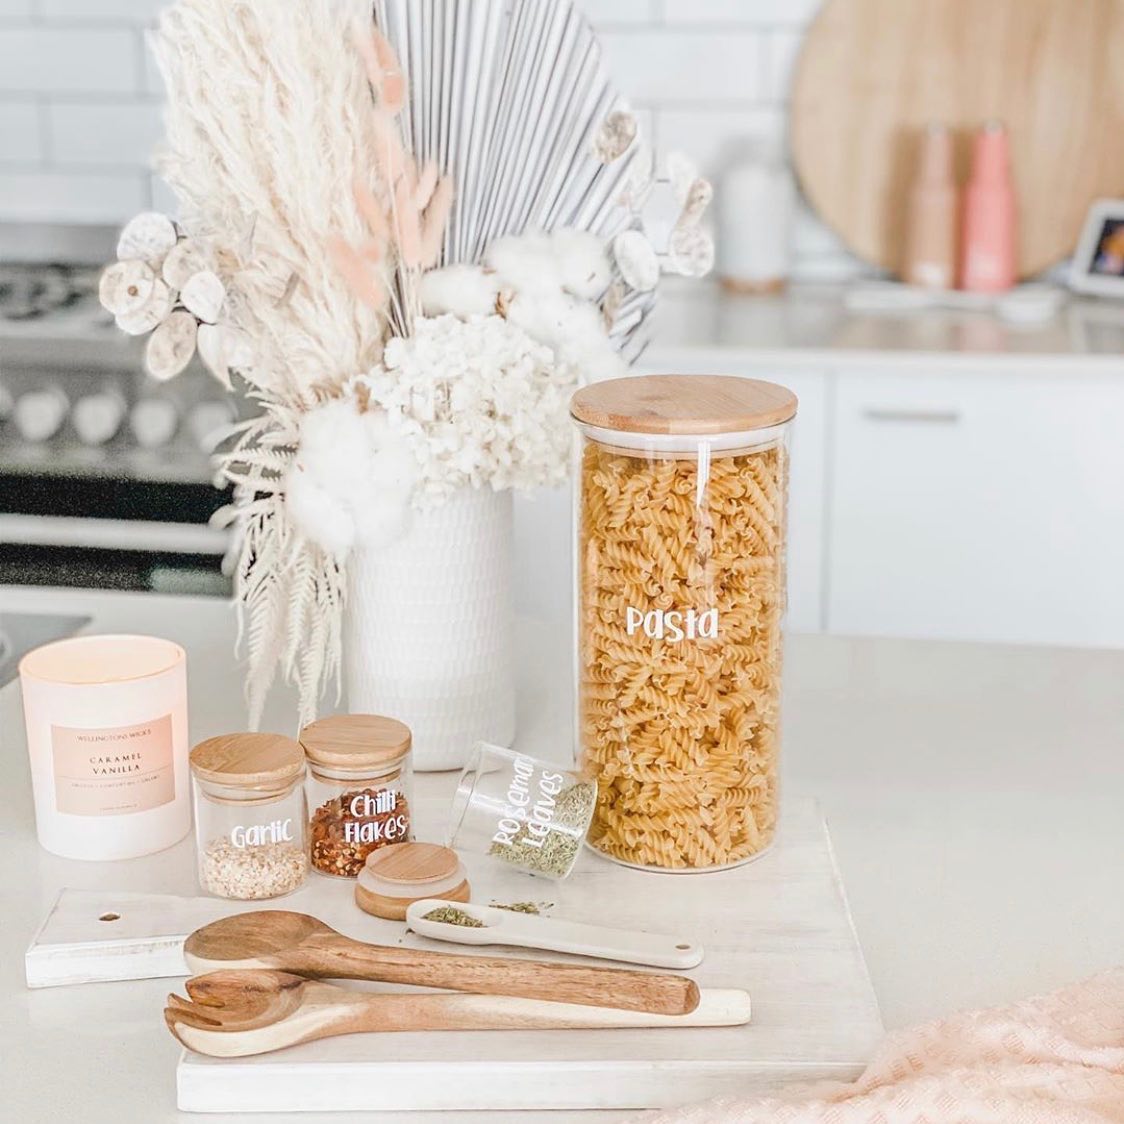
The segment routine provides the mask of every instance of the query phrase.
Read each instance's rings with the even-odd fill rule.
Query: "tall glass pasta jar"
[[[790,390],[763,381],[721,376],[664,375],[610,380],[583,388],[572,399],[571,412],[582,433],[576,543],[579,754],[598,784],[597,805],[588,838],[592,845],[624,864],[666,870],[707,870],[737,865],[763,853],[773,841],[777,818],[779,726],[788,472],[787,433],[798,404]]]

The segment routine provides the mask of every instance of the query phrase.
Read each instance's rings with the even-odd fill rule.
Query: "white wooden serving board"
[[[705,961],[690,973],[702,986],[746,988],[753,998],[753,1022],[746,1027],[713,1029],[371,1034],[313,1043],[254,1058],[221,1061],[183,1052],[177,1068],[178,1108],[198,1112],[358,1111],[627,1109],[674,1105],[720,1094],[770,1092],[798,1080],[849,1079],[859,1074],[883,1031],[877,1005],[855,934],[823,820],[812,802],[787,807],[774,851],[739,869],[703,875],[665,875],[630,870],[587,851],[570,879],[558,885],[499,869],[487,860],[468,861],[474,901],[550,900],[558,917],[685,934],[705,946]],[[350,887],[319,877],[280,905],[317,914],[343,932],[368,940],[457,952],[459,947],[403,933],[402,925],[365,916],[348,900]]]
[[[24,957],[27,987],[36,988],[100,982],[183,976],[187,971],[181,948],[187,935],[201,926],[240,910],[216,898],[191,898],[124,891],[63,889]]]

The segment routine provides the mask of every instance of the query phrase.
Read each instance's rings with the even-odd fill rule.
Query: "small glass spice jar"
[[[594,813],[597,796],[596,784],[586,774],[574,772],[508,749],[481,742],[476,745],[455,793],[447,844],[453,848],[485,854],[533,874],[559,880],[568,876],[575,864]]]
[[[308,872],[307,817],[303,784],[305,773],[304,751],[296,741],[278,734],[238,733],[211,738],[195,746],[189,755],[193,784],[199,884],[205,891],[221,898],[244,900],[268,899],[285,895],[300,887]]]
[[[307,792],[310,815],[309,838],[311,864],[315,870],[328,875],[355,878],[363,868],[368,855],[380,847],[405,842],[411,838],[410,802],[412,794],[411,733],[408,727],[392,718],[370,715],[341,715],[318,720],[303,728],[299,736],[309,763]]]

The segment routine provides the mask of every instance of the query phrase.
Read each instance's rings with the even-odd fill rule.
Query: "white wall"
[[[150,172],[150,154],[160,132],[160,80],[144,46],[144,35],[166,0],[0,0],[0,220],[116,223],[149,206],[169,206],[166,194]],[[641,114],[658,147],[688,150],[709,173],[716,170],[729,143],[740,136],[784,135],[789,72],[805,27],[821,0],[578,0],[602,35],[609,71]],[[806,277],[841,277],[855,272],[856,264],[805,210],[793,235],[797,274]]]

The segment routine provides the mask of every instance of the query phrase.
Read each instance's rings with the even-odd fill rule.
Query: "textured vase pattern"
[[[481,739],[507,746],[514,738],[515,710],[513,643],[513,505],[511,492],[464,488],[437,509],[415,514],[409,533],[389,547],[358,551],[351,560],[351,583],[344,638],[345,678],[350,712],[383,714],[404,721],[413,733],[414,769],[428,771],[463,767],[474,743]]]

